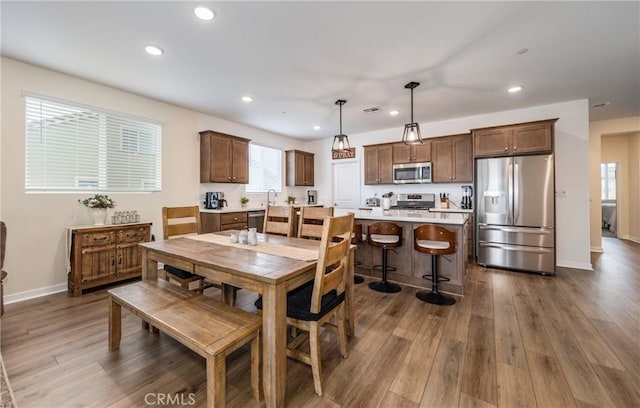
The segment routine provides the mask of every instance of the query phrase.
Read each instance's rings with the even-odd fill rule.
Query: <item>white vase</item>
[[[94,208],[90,210],[93,221],[93,225],[105,225],[106,223],[107,213],[107,209],[105,208]]]

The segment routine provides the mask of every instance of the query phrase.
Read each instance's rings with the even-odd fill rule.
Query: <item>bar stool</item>
[[[440,293],[437,286],[438,281],[450,281],[445,277],[438,277],[437,266],[437,255],[454,254],[456,250],[455,233],[436,225],[422,225],[414,230],[414,249],[420,252],[430,254],[431,256],[431,274],[432,288],[430,292],[424,291],[419,291],[416,295],[417,298],[427,303],[446,306],[455,304],[456,300],[451,296]],[[427,274],[423,278],[429,279]]]
[[[401,291],[401,286],[387,281],[387,273],[388,269],[387,260],[387,252],[389,248],[396,248],[402,246],[402,227],[390,222],[378,222],[368,226],[367,236],[367,240],[370,245],[382,248],[382,280],[378,282],[372,282],[368,285],[370,289],[381,292],[388,293],[395,293]]]
[[[362,225],[360,224],[354,224],[351,242],[351,244],[356,245],[361,242],[363,242]],[[360,284],[364,282],[364,278],[362,276],[356,275],[354,273],[354,284]],[[360,262],[355,262],[356,266],[360,264]]]

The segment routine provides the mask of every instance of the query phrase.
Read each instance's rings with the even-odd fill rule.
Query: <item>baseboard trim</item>
[[[591,247],[590,250],[590,252],[603,253],[604,251],[602,247]]]
[[[48,295],[67,291],[67,283],[65,283],[37,289],[4,296],[4,303],[9,304],[23,301],[40,297]]]
[[[629,236],[629,238],[628,239],[633,242],[638,243],[640,244],[640,239],[639,237]]]
[[[569,268],[587,270],[593,270],[592,264],[590,263],[584,263],[580,262],[568,261],[557,260],[556,262],[556,266],[564,267]]]

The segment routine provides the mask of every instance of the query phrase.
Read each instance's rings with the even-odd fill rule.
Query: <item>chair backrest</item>
[[[301,207],[297,236],[299,238],[308,238],[321,239],[322,235],[324,218],[328,216],[332,218],[334,211],[334,207]]]
[[[4,266],[4,262],[6,249],[6,240],[7,232],[6,225],[4,221],[0,221],[0,270],[2,270]]]
[[[163,229],[163,239],[168,239],[173,236],[192,234],[197,234],[201,233],[200,210],[198,206],[192,206],[188,207],[162,207]]]
[[[338,294],[345,292],[346,278],[346,273],[348,266],[349,252],[354,221],[354,214],[350,213],[344,216],[326,218],[323,224],[323,228],[320,245],[319,254],[315,276],[310,311],[312,313],[319,313],[321,309],[321,304],[322,296],[335,289]]]
[[[367,228],[367,240],[369,244],[373,246],[384,247],[398,247],[402,245],[403,228],[397,224],[390,222],[382,221],[371,224]],[[394,243],[382,243],[374,241],[374,235],[395,235],[399,236],[399,240]]]
[[[429,224],[418,226],[414,231],[414,249],[420,252],[427,253],[433,255],[438,255],[451,254],[456,252],[456,240],[455,233],[437,225]],[[429,241],[441,241],[450,243],[448,248],[427,248],[418,245],[418,240]]]
[[[293,224],[295,211],[293,206],[268,206],[265,213],[263,233],[268,234],[273,234],[284,235],[289,237],[293,236]]]

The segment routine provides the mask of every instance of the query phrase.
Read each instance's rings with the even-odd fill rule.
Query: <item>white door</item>
[[[353,160],[340,160],[332,164],[333,184],[333,199],[334,207],[338,208],[357,209],[360,205],[360,161],[357,159]]]

